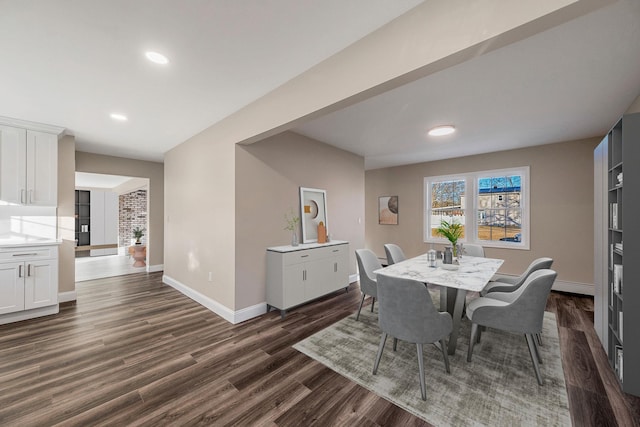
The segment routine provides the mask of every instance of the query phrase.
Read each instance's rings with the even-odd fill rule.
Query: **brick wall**
[[[141,240],[143,244],[146,244],[147,238],[147,190],[138,190],[133,192],[125,194],[119,196],[119,246],[129,247],[132,243],[133,238],[133,229],[139,227],[145,230],[143,238]]]

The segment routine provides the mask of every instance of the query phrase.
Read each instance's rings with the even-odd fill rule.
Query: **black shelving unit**
[[[638,261],[640,254],[640,192],[637,187],[640,182],[640,170],[637,166],[640,162],[640,112],[624,116],[611,130],[608,135],[608,174],[607,178],[608,200],[608,252],[607,256],[608,292],[607,316],[608,330],[608,353],[609,361],[619,380],[623,391],[640,397],[640,366],[637,362],[640,358],[640,330],[636,328],[640,321],[640,265]]]
[[[91,210],[90,203],[90,191],[80,190],[75,190],[75,234],[76,246],[86,246],[90,245],[90,230],[91,232],[90,217]]]

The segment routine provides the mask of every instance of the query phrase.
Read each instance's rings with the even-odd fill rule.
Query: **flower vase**
[[[295,246],[294,247],[299,245],[298,237],[296,232],[293,232],[292,235],[292,239],[291,246]]]

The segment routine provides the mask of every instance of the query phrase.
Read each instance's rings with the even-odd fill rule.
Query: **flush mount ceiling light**
[[[455,132],[455,126],[451,125],[443,125],[435,127],[428,131],[429,136],[439,136],[448,135],[454,132]]]
[[[110,116],[113,120],[120,121],[126,121],[128,120],[127,116],[124,115],[119,113],[111,113]]]
[[[168,64],[169,61],[167,57],[157,52],[150,51],[146,51],[148,52],[145,52],[145,56],[151,61],[157,64],[164,65]]]

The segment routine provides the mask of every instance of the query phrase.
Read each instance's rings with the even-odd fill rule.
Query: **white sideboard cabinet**
[[[274,308],[279,309],[283,318],[288,309],[341,289],[348,290],[349,282],[349,244],[345,241],[333,241],[323,244],[312,243],[295,246],[288,246],[272,247],[267,249],[267,312]]]
[[[4,247],[0,248],[0,324],[3,324],[30,318],[58,313],[58,249],[56,245],[49,246],[38,246]]]
[[[62,132],[61,128],[46,127],[47,131],[35,130],[17,126],[11,126],[2,124],[6,121],[0,118],[0,200],[10,203],[37,206],[57,206],[57,200],[58,134]]]

